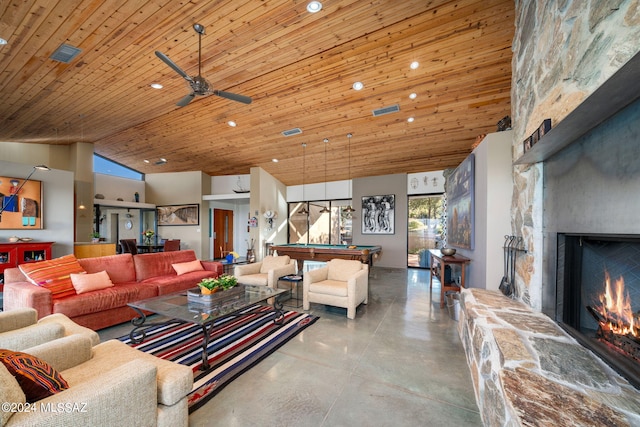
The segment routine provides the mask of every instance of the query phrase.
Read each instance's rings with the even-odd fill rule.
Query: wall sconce
[[[277,217],[277,212],[269,210],[266,210],[263,215],[266,220],[268,227],[267,225],[267,230],[269,231],[273,229],[273,223],[274,221]]]
[[[32,171],[29,174],[23,181],[20,186],[16,190],[16,191],[11,193],[9,197],[4,199],[0,207],[0,222],[2,218],[2,213],[6,208],[13,200],[13,199],[17,197],[21,190],[31,177],[37,170],[45,171],[49,171],[51,169],[44,165],[38,165],[33,167]]]

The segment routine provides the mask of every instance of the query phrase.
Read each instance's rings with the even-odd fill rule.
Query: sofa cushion
[[[191,272],[196,271],[200,271],[204,270],[203,266],[199,260],[195,260],[193,261],[184,262],[180,263],[172,264],[172,267],[178,275],[180,275]]]
[[[34,402],[69,388],[68,384],[56,370],[43,360],[31,355],[25,353],[2,349],[0,352],[0,361],[17,380],[22,390],[25,394],[27,402]]]
[[[286,266],[290,262],[290,258],[288,255],[278,256],[273,256],[270,255],[265,257],[264,258],[260,269],[260,273],[267,273],[271,270]]]
[[[348,293],[347,290],[346,281],[328,280],[323,280],[325,281],[315,282],[310,284],[309,288],[309,292],[327,295],[342,297],[346,297]]]
[[[257,285],[268,286],[268,273],[257,273],[253,274],[244,275],[239,278],[239,282],[246,285]]]
[[[53,313],[62,313],[71,318],[121,307],[126,307],[127,303],[156,296],[157,292],[156,288],[148,286],[142,286],[137,283],[129,283],[127,284],[119,284],[109,288],[94,291],[61,299],[57,299],[53,301]]]
[[[128,283],[136,281],[136,273],[133,260],[133,256],[129,253],[123,254],[89,258],[82,258],[78,260],[81,266],[85,269],[87,273],[96,273],[102,271],[106,271],[112,282],[116,285],[120,283]]]
[[[333,280],[346,282],[347,281],[361,270],[362,270],[362,262],[355,260],[331,259],[328,263],[328,279]]]
[[[73,286],[75,289],[77,294],[80,294],[97,290],[109,288],[114,286],[109,276],[105,270],[97,273],[88,273],[72,274],[70,275]]]
[[[73,286],[70,277],[70,273],[80,273],[85,272],[74,255],[70,254],[59,258],[33,263],[19,264],[19,268],[27,278],[33,284],[50,290],[53,298],[59,298],[77,294]]]
[[[214,277],[218,277],[217,272],[205,270],[200,271],[193,271],[179,276],[175,275],[171,276],[154,277],[140,282],[141,286],[156,288],[157,295],[164,295],[170,293],[182,291],[197,287],[197,285],[203,278]]]
[[[15,377],[8,371],[4,364],[0,363],[0,402],[5,403],[11,403],[24,404],[26,401],[26,397]],[[7,422],[13,413],[12,411],[1,410],[0,413],[0,426],[4,426]]]
[[[162,276],[176,276],[176,273],[172,266],[174,264],[196,260],[196,256],[194,250],[183,250],[177,251],[143,254],[139,254],[133,257],[137,281],[142,281],[150,278]]]

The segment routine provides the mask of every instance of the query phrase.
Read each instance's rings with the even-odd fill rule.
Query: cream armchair
[[[76,334],[84,335],[88,337],[93,345],[97,345],[100,341],[99,336],[95,331],[77,324],[63,314],[59,313],[46,316],[38,321],[37,311],[32,308],[21,308],[2,312],[0,312],[0,348],[19,351],[60,338]]]
[[[291,259],[288,255],[284,256],[274,256],[268,255],[260,262],[235,266],[234,275],[240,284],[257,285],[261,285],[268,286],[272,288],[276,288],[278,278],[283,276],[297,273],[297,262]]]
[[[303,310],[310,310],[310,303],[317,303],[346,308],[348,319],[354,319],[357,307],[362,303],[368,304],[368,265],[356,260],[331,259],[325,267],[308,271],[303,278]]]
[[[193,373],[189,367],[161,359],[134,349],[119,341],[112,340],[93,346],[89,337],[75,333],[22,351],[45,361],[60,373],[69,385],[68,389],[37,401],[38,411],[10,412],[0,412],[0,426],[49,426],[53,425],[76,426],[103,425],[188,426],[188,407],[187,396],[193,385]],[[0,401],[22,407],[26,400],[19,384],[4,365],[0,363]]]

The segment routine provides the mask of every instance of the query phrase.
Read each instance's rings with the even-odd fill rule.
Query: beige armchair
[[[303,280],[303,310],[310,310],[310,303],[317,303],[346,308],[348,319],[354,319],[357,307],[362,303],[368,304],[368,265],[356,260],[331,259],[326,266],[305,273]]]
[[[22,351],[37,357],[46,362],[59,372],[69,385],[68,389],[37,401],[38,411],[0,412],[0,426],[49,426],[53,425],[76,426],[103,425],[188,426],[188,407],[187,396],[193,385],[193,373],[189,367],[157,358],[134,349],[119,341],[112,340],[93,346],[87,335],[73,334]],[[0,363],[0,401],[23,407],[26,400],[25,395],[17,381],[4,365]]]
[[[37,316],[37,311],[32,308],[20,308],[3,312],[0,312],[0,348],[19,351],[51,341],[60,338],[76,334],[84,335],[88,337],[93,345],[97,345],[100,341],[99,336],[95,331],[77,324],[70,319],[65,314],[58,313],[46,316],[38,321]]]
[[[257,285],[264,285],[272,288],[276,288],[278,278],[287,275],[297,273],[297,262],[291,259],[288,255],[282,256],[267,256],[260,262],[235,266],[234,275],[240,284]]]

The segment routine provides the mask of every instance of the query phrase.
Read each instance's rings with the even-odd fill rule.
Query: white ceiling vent
[[[70,63],[81,51],[81,49],[66,44],[62,44],[59,48],[54,51],[50,57],[50,59],[61,62],[66,63]]]
[[[302,130],[299,128],[294,128],[292,129],[283,131],[282,134],[285,136],[290,136],[297,135],[302,133]]]
[[[373,110],[373,116],[375,117],[387,114],[399,112],[400,108],[398,104],[396,104],[391,106],[385,107],[379,109]]]

